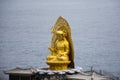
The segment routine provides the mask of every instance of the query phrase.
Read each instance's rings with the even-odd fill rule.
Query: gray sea
[[[0,80],[7,80],[8,76],[3,73],[3,70],[14,69],[12,68],[19,67],[25,68],[28,67],[49,67],[46,63],[46,56],[51,53],[48,49],[49,43],[50,45],[51,35],[50,30],[59,16],[63,16],[69,23],[71,27],[72,33],[72,37],[74,45],[75,55],[75,65],[81,67],[85,70],[89,69],[92,65],[94,69],[99,70],[103,70],[112,74],[119,77],[120,75],[120,0],[0,0]]]

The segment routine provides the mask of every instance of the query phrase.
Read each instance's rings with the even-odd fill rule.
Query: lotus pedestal
[[[67,70],[68,68],[68,64],[71,62],[69,61],[47,61],[46,63],[51,67],[48,69],[53,70]]]

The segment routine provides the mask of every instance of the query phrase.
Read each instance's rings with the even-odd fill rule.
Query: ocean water
[[[12,69],[16,67],[24,67],[22,68],[31,67],[47,67],[46,63],[46,56],[51,53],[48,49],[49,43],[50,45],[51,35],[50,30],[59,16],[63,16],[69,23],[71,27],[72,33],[72,37],[74,45],[75,55],[75,65],[82,67],[84,71],[85,70],[89,69],[92,65],[94,69],[99,70],[103,70],[111,73],[119,77],[120,75],[120,0],[0,0],[0,80],[7,80],[8,76],[3,73],[3,70]]]

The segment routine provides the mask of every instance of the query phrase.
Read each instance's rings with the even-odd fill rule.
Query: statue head
[[[57,32],[56,30],[57,39],[59,40],[63,40],[65,37],[65,33],[63,31],[59,30]]]

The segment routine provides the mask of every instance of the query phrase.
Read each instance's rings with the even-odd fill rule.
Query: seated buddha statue
[[[69,68],[74,68],[74,50],[72,40],[71,34],[71,30],[69,25],[67,21],[62,17],[60,16],[57,20],[54,26],[53,26],[51,30],[52,35],[51,44],[50,42],[50,47],[48,48],[51,52],[51,54],[47,56],[46,60],[47,60],[46,62],[50,67],[51,70],[65,70]]]
[[[52,53],[52,55],[47,56],[47,60],[50,61],[68,61],[69,59],[69,55],[68,57],[69,51],[69,43],[66,39],[65,34],[63,31],[59,30],[60,31],[56,31],[57,39],[55,43],[55,44],[54,48],[50,47],[49,48],[49,49]]]

